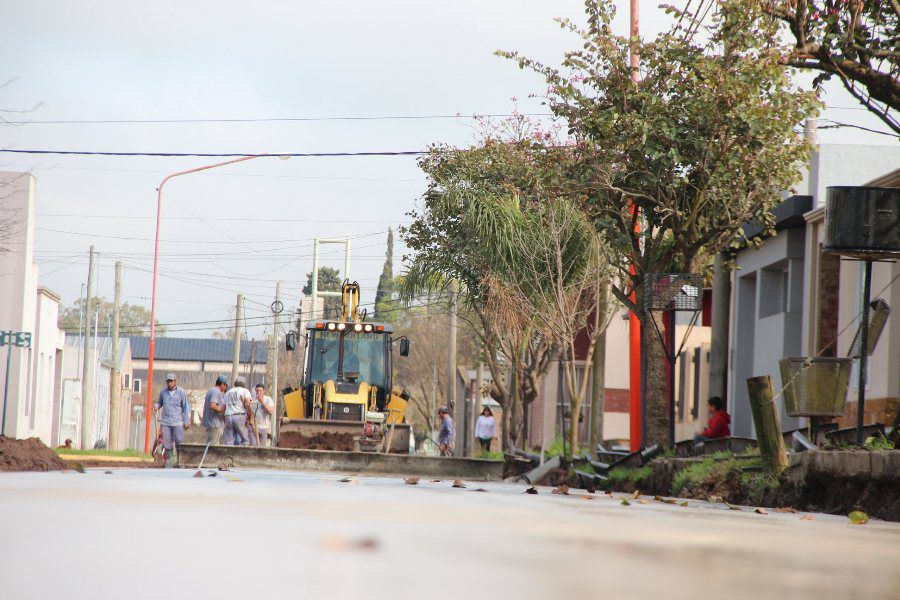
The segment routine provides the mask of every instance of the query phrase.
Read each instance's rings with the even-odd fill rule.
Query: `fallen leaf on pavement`
[[[534,495],[538,494],[538,491],[534,486],[527,488],[524,493],[528,494],[532,494]]]
[[[438,479],[434,479],[432,480],[431,481],[431,482],[435,483],[439,483],[443,480]]]
[[[757,508],[756,508],[754,512],[758,514],[766,515],[769,513],[768,512],[765,508],[759,507]]]
[[[488,492],[488,490],[483,488],[477,488],[473,490],[470,491],[479,492]]]
[[[622,499],[621,504],[624,506],[629,506],[630,504],[630,502],[626,499]]]
[[[585,494],[587,495],[582,495],[581,494],[580,499],[585,500],[593,500],[594,498],[593,496],[589,495]]]
[[[611,491],[606,491],[605,493],[606,495],[611,497],[612,495],[613,497],[613,492]]]
[[[672,499],[668,499],[658,495],[657,495],[653,497],[655,501],[670,504],[674,504],[677,502],[676,501]]]
[[[563,484],[558,487],[554,489],[550,492],[554,494],[569,495],[569,488],[567,485]]]
[[[632,495],[634,499],[640,498],[641,494],[640,490],[635,490]]]
[[[852,524],[859,525],[867,523],[869,519],[867,514],[862,511],[853,511],[847,516]]]
[[[644,504],[645,505],[650,504],[650,501],[645,499],[641,499],[639,500],[640,504]]]
[[[452,485],[453,488],[464,488],[466,487],[462,480],[457,479],[456,481],[455,479]]]
[[[680,503],[679,506],[684,507],[688,507],[689,505],[690,504],[686,501],[684,501]]]
[[[802,520],[809,521],[814,520],[814,516],[809,514],[805,514],[800,516],[800,520]]]
[[[708,501],[714,503],[719,503],[723,502],[723,501],[722,497],[713,495],[708,496]]]
[[[353,480],[349,477],[345,477],[337,481],[344,483],[348,483],[352,481]]]
[[[779,508],[774,508],[773,511],[779,513],[795,513],[798,511],[792,507],[777,507]]]
[[[725,503],[729,510],[741,511],[742,509],[739,507],[735,505],[725,502]]]
[[[111,471],[105,471],[104,474],[113,474],[113,472]]]
[[[213,471],[212,471],[207,474],[208,477],[215,477],[217,476],[217,472]]]
[[[243,480],[237,477],[230,475],[226,475],[225,477],[227,481],[234,482],[242,482]]]
[[[405,485],[406,484],[411,485],[415,485],[419,482],[419,478],[417,477],[409,477],[404,480]]]
[[[84,473],[86,471],[81,463],[76,461],[73,461],[69,463],[69,467],[74,470],[80,473]]]

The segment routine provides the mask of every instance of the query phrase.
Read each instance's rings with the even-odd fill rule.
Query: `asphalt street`
[[[525,485],[468,482],[463,490],[423,478],[414,486],[396,478],[324,474],[247,471],[217,472],[215,477],[193,478],[194,470],[116,470],[108,474],[103,469],[75,472],[0,474],[0,597],[13,599],[163,599],[452,598],[456,599],[559,598],[866,598],[900,598],[900,524],[875,521],[853,526],[845,517],[808,513],[758,513],[697,501],[684,506],[621,495],[557,495],[542,487],[537,495],[524,494]]]

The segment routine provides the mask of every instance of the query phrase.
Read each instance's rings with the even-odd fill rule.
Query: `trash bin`
[[[812,357],[785,357],[779,361],[786,411],[791,417],[811,417],[838,416],[843,415],[851,371],[852,358]]]

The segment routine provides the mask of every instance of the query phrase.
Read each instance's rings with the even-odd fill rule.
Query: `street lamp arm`
[[[152,410],[152,393],[153,371],[155,351],[155,327],[156,295],[158,280],[158,267],[162,201],[163,195],[163,188],[168,181],[176,177],[229,165],[270,155],[262,154],[242,157],[173,173],[164,178],[157,189],[158,197],[157,204],[156,227],[154,246],[154,256],[151,301],[151,311],[148,356],[147,395],[146,405],[145,440],[144,452],[148,453],[150,449],[150,425]]]

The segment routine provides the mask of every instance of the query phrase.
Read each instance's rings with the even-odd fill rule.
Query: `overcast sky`
[[[464,144],[472,138],[471,119],[457,118],[304,121],[300,122],[43,124],[34,121],[227,119],[460,115],[508,113],[516,97],[523,112],[545,112],[529,95],[545,88],[537,77],[492,54],[496,49],[511,49],[553,63],[578,42],[553,23],[554,17],[582,18],[581,0],[424,2],[400,1],[330,3],[303,1],[56,2],[3,0],[0,24],[0,81],[12,80],[0,92],[0,109],[36,109],[10,117],[33,121],[26,125],[0,127],[0,148],[182,152],[322,152],[418,150],[433,142]],[[313,237],[353,237],[351,275],[363,285],[363,302],[371,302],[384,257],[386,230],[404,222],[425,187],[413,157],[258,159],[205,174],[189,175],[166,184],[157,316],[175,336],[199,337],[226,326],[238,292],[246,294],[250,337],[261,337],[277,279],[285,281],[285,307],[294,310],[310,264]],[[207,164],[211,159],[32,156],[0,154],[0,171],[32,170],[37,178],[36,259],[40,266],[40,283],[59,293],[67,306],[78,297],[87,273],[87,249],[92,243],[100,254],[99,294],[112,298],[114,261],[126,264],[126,301],[149,305],[156,196],[155,189],[167,173]],[[830,91],[828,118],[884,129],[844,94]],[[844,129],[821,133],[822,141],[890,143],[890,139]],[[643,33],[649,36],[665,26],[666,18],[652,1],[641,3]],[[342,267],[343,259],[335,247],[324,248],[323,265]],[[627,2],[619,1],[618,32],[626,33]],[[395,247],[395,272],[404,247]]]

